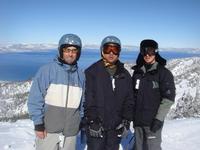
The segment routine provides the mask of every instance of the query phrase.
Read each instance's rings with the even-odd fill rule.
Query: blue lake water
[[[51,50],[47,52],[25,52],[5,53],[0,53],[0,80],[7,81],[21,81],[30,79],[34,76],[37,71],[39,67],[49,62],[54,61],[52,60],[56,57],[57,51],[55,50]],[[81,57],[78,63],[80,67],[84,69],[96,61],[101,58],[100,53],[98,50],[83,50],[81,56]],[[200,54],[186,53],[166,51],[161,51],[160,53],[163,57],[167,59],[167,60],[175,58],[183,58],[188,57],[199,56],[200,58]],[[123,51],[120,55],[120,60],[123,62],[135,63],[135,60],[138,54],[138,52],[134,51]]]

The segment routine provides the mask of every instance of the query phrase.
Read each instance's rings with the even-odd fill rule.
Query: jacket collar
[[[58,58],[54,59],[54,61],[59,65],[66,71],[71,72],[75,72],[78,68],[78,67],[77,63],[72,65],[66,64],[63,63],[58,60]]]
[[[146,71],[146,69],[144,65],[140,67],[141,66],[136,65],[131,68],[135,71],[134,72],[141,74],[145,74],[144,73],[148,72],[153,73],[157,72],[159,64],[158,62],[155,62],[152,66],[148,71]]]

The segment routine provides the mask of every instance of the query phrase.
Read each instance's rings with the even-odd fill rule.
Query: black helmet
[[[140,44],[140,51],[141,55],[144,55],[148,50],[150,48],[155,50],[155,53],[158,53],[158,43],[155,41],[151,39],[147,39],[143,40]]]
[[[161,65],[165,66],[166,64],[166,60],[162,57],[159,55],[158,50],[158,43],[155,41],[151,39],[147,39],[143,40],[140,44],[140,52],[136,60],[136,64],[140,67],[145,63],[144,60],[144,58],[143,58],[146,53],[148,53],[148,50],[151,49],[151,50],[153,49],[155,54],[155,58],[157,62]]]

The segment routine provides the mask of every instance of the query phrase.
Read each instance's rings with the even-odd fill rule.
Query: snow
[[[197,119],[193,118],[188,118],[190,119],[167,120],[165,122],[162,135],[163,136],[163,140],[162,145],[163,150],[181,150],[187,148],[191,150],[199,150],[200,144],[199,140],[200,138],[200,118]],[[18,120],[18,121],[14,123],[8,122],[0,122],[0,150],[34,150],[34,134],[32,122],[29,120]]]

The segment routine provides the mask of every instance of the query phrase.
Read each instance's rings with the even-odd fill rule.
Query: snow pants
[[[86,136],[87,134],[87,148],[88,146],[87,150],[119,150],[119,146],[121,139],[122,138],[117,137],[117,133],[116,130],[107,130],[109,131],[104,131],[103,138],[99,138],[91,137],[87,132]]]
[[[47,133],[47,137],[43,139],[36,138],[36,150],[76,150],[76,136],[66,137],[60,135],[62,134],[54,133]],[[61,143],[62,142],[64,143]]]
[[[162,139],[161,138],[161,133],[162,129],[159,130],[155,132],[156,133],[151,132],[149,127],[135,127],[135,141],[134,150],[161,150],[161,143]]]

